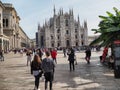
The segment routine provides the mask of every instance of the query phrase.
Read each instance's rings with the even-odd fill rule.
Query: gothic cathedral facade
[[[39,23],[38,28],[37,37],[37,46],[41,48],[49,48],[58,47],[56,48],[61,47],[73,47],[84,46],[88,44],[88,32],[87,23],[85,20],[84,23],[81,27],[79,17],[78,15],[78,20],[76,20],[74,19],[73,10],[69,10],[69,13],[63,13],[63,9],[60,9],[58,14],[56,14],[56,11],[54,6],[54,14],[52,18],[50,18],[48,22],[46,20],[42,27],[41,27]]]

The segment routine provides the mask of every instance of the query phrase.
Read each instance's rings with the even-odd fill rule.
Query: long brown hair
[[[39,55],[35,54],[33,60],[33,61],[37,63],[41,63],[41,59],[40,59]]]

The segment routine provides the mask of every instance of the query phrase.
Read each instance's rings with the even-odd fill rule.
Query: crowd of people
[[[26,53],[27,60],[26,65],[31,67],[31,73],[34,77],[35,79],[35,83],[34,81],[35,85],[34,90],[40,90],[39,87],[40,79],[43,75],[45,78],[45,90],[48,90],[48,81],[49,83],[49,90],[52,90],[53,83],[55,70],[55,66],[58,64],[57,59],[57,49],[55,48],[51,48],[53,49],[44,49],[46,50],[40,49],[32,49],[34,50],[28,49],[24,51],[25,50],[20,50],[19,53],[20,53],[22,57],[24,52]],[[75,63],[77,66],[77,61],[76,57],[75,50],[74,48],[63,48],[63,55],[69,63],[69,70],[70,72],[75,71]],[[85,57],[85,59],[88,65],[89,63],[90,65],[91,54],[91,50],[93,50],[89,47],[87,47],[85,51],[84,49]],[[108,49],[106,46],[103,51],[103,53],[101,57],[100,56],[100,61],[103,62],[104,62],[106,57],[107,57]],[[113,56],[110,56],[110,62],[108,63],[110,67],[114,68],[114,64],[112,63],[114,63]],[[4,52],[0,51],[0,57],[4,57],[3,53]],[[17,51],[14,51],[15,55]],[[45,55],[44,59],[43,56],[43,55]]]
[[[31,63],[30,62],[31,68],[31,73],[35,78],[35,86],[34,90],[41,90],[39,89],[39,85],[40,81],[39,83],[40,80],[39,80],[42,75],[43,74],[45,78],[45,90],[48,90],[48,81],[49,83],[49,90],[52,90],[52,85],[54,77],[55,67],[55,62],[57,65],[56,55],[57,57],[57,51],[54,49],[50,51],[45,51],[45,56],[47,57],[43,58],[42,59],[43,53],[41,49],[38,49],[34,54],[34,59],[33,57],[32,63],[30,58],[30,60],[29,60]],[[25,54],[27,55],[28,58],[30,55]],[[28,63],[27,64],[28,66]]]
[[[52,90],[52,85],[53,87],[52,83],[54,79],[55,67],[57,64],[57,49],[56,48],[50,49],[48,51],[48,49],[43,51],[42,49],[38,49],[34,51],[34,56],[32,61],[31,55],[32,56],[31,50],[29,50],[26,52],[27,58],[27,65],[28,67],[28,62],[31,67],[31,73],[35,78],[35,86],[34,90],[40,90],[39,87],[40,80],[39,80],[43,74],[45,78],[45,90],[48,90],[48,81],[49,83],[49,90]],[[68,57],[67,59],[69,63],[69,68],[70,72],[73,71],[75,71],[75,61],[77,65],[77,62],[75,53],[75,49],[73,48],[67,48],[69,49],[64,48],[63,51],[64,56],[65,58]],[[90,54],[88,57],[88,52],[86,49],[86,57],[90,59]],[[43,56],[42,58],[44,52],[46,57],[43,58]],[[90,52],[91,54],[91,51]]]
[[[35,80],[34,82],[35,84],[34,90],[40,90],[39,86],[40,80],[40,79],[43,75],[45,78],[45,90],[48,90],[48,81],[49,83],[49,90],[52,90],[53,83],[55,70],[55,66],[57,65],[57,49],[55,48],[49,49],[45,49],[45,50],[38,48],[40,49],[28,49],[22,50],[24,49],[18,50],[13,50],[14,54],[19,53],[20,53],[21,56],[23,56],[23,54],[26,55],[27,59],[26,57],[26,65],[29,66],[30,66],[31,70],[31,74],[34,76]],[[64,48],[63,51],[64,56],[65,58],[68,57],[67,59],[69,63],[69,68],[70,72],[73,71],[75,71],[75,61],[77,65],[77,62],[75,53],[75,49],[73,48],[67,48],[69,49]],[[0,58],[3,57],[4,57],[3,52],[1,49],[0,54]],[[43,55],[45,55],[44,59],[43,56]],[[25,53],[27,54],[24,54]]]
[[[31,66],[31,73],[35,78],[35,85],[34,90],[40,90],[39,87],[40,80],[39,80],[42,76],[43,74],[45,78],[45,90],[48,90],[48,81],[49,83],[49,90],[52,90],[52,86],[54,86],[52,84],[54,79],[55,67],[56,64],[57,66],[57,49],[55,48],[52,49],[46,50],[43,51],[42,49],[38,49],[34,50],[33,51],[28,49],[26,52],[27,60],[27,66]],[[75,58],[74,60],[75,54],[75,53],[73,49],[71,48],[67,50],[69,51],[68,52],[66,51],[65,55],[68,55],[68,59],[70,67],[70,72],[72,69],[72,67],[74,72],[75,69],[74,64]],[[46,57],[43,58],[43,54],[45,54]],[[33,59],[32,61],[32,57],[33,55]]]

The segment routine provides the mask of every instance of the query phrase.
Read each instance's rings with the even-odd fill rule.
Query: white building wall
[[[52,43],[54,43],[54,47],[57,47],[58,45],[58,43],[60,43],[60,47],[69,47],[66,45],[66,41],[69,40],[70,46],[76,46],[76,42],[78,42],[78,46],[83,45],[81,44],[83,40],[84,43],[82,44],[86,45],[87,43],[87,36],[88,38],[87,34],[88,36],[87,31],[87,27],[83,27],[78,23],[80,22],[76,22],[75,22],[73,14],[73,13],[71,10],[69,14],[67,13],[63,14],[61,10],[58,15],[54,15],[53,18],[53,20],[52,25],[50,21],[51,19],[47,22],[46,21],[47,26],[47,29],[43,29],[46,28],[45,24],[42,28],[41,26],[41,30],[39,30],[38,31],[39,44],[41,42],[41,36],[44,36],[45,42],[44,41],[45,45],[44,47],[49,48],[53,47],[52,46]],[[68,26],[66,26],[66,21],[64,20],[68,19]],[[57,30],[60,29],[60,34],[58,34]],[[67,29],[69,32],[69,33],[67,36],[66,31]],[[75,33],[75,29],[77,29],[77,33],[77,34]],[[76,28],[75,24],[77,23],[78,27],[77,25],[77,28]],[[45,33],[41,33],[43,32],[42,30],[45,30]],[[51,39],[51,34],[53,37],[53,39]],[[77,36],[77,40],[75,37],[75,36],[76,34]],[[60,35],[59,38],[61,39],[58,39],[58,35]],[[81,39],[81,35],[83,34],[83,36]],[[41,47],[40,44],[39,45],[39,47]]]

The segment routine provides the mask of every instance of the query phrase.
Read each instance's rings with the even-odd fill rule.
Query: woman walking
[[[34,90],[40,90],[39,87],[39,80],[42,75],[43,72],[41,66],[41,61],[40,57],[36,54],[35,54],[34,58],[31,64],[31,74],[33,74],[35,78],[35,86]]]

